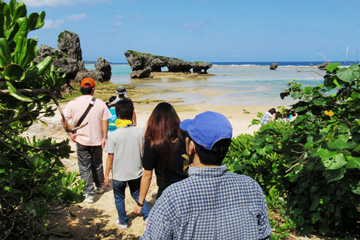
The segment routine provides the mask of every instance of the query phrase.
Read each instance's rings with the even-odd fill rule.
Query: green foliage
[[[55,93],[66,82],[50,64],[52,59],[48,57],[39,63],[35,64],[34,59],[37,55],[37,39],[27,39],[27,35],[30,31],[40,28],[44,25],[45,12],[33,13],[27,17],[26,7],[21,0],[20,4],[14,0],[10,0],[8,4],[0,0],[0,136],[0,239],[36,239],[43,238],[48,226],[47,219],[49,212],[63,208],[75,202],[80,202],[83,198],[82,191],[85,182],[78,180],[78,173],[66,173],[60,159],[69,157],[70,149],[68,141],[56,142],[51,139],[26,139],[20,135],[42,116],[49,117],[53,116],[56,110],[51,107],[51,99],[56,100]]]
[[[263,126],[253,136],[241,135],[234,140],[225,161],[233,171],[251,176],[263,186],[270,209],[274,212],[286,217],[290,215],[294,223],[289,225],[294,226],[305,235],[312,233],[318,233],[323,235],[359,233],[360,227],[357,222],[360,218],[360,101],[360,89],[359,85],[360,67],[357,65],[346,68],[339,68],[340,64],[335,63],[327,66],[327,71],[324,77],[324,83],[314,87],[305,87],[293,80],[288,84],[289,88],[281,94],[281,98],[289,96],[297,100],[292,109],[297,115],[294,121],[289,124],[273,122]],[[260,120],[253,120],[253,124],[258,124]]]
[[[283,140],[288,142],[289,151],[284,156],[290,159],[296,166],[289,173],[289,179],[295,189],[289,192],[289,206],[299,229],[306,234],[316,231],[325,235],[334,230],[343,231],[345,230],[359,232],[359,225],[355,222],[360,219],[359,209],[360,197],[359,191],[360,181],[359,149],[360,139],[359,124],[360,92],[359,83],[360,69],[357,65],[346,68],[339,68],[339,64],[329,64],[324,79],[324,84],[314,87],[303,87],[294,81],[289,83],[289,89],[285,92],[300,101],[293,105],[293,109],[298,115],[294,122],[290,137]]]
[[[287,135],[290,127],[290,125],[284,122],[270,122],[266,125],[263,125],[258,132],[255,132],[253,136],[248,134],[242,134],[233,139],[224,163],[228,165],[230,170],[237,173],[247,175],[251,177],[259,183],[264,191],[269,209],[270,222],[272,229],[276,229],[276,232],[272,235],[271,239],[281,239],[290,234],[289,232],[295,228],[294,221],[290,218],[286,209],[287,205],[286,193],[289,188],[291,183],[287,180],[285,173],[289,166],[288,160],[284,158],[282,153],[284,146],[281,142],[282,136]],[[260,119],[262,114],[257,115]],[[256,122],[261,122],[257,120]]]

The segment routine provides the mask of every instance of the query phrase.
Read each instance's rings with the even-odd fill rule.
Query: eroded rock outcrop
[[[192,68],[194,73],[204,74],[207,73],[207,70],[212,67],[212,63],[202,62],[190,62],[179,59],[162,56],[153,55],[148,53],[143,53],[131,50],[129,50],[124,53],[129,64],[132,70],[130,77],[135,78],[142,78],[149,77],[152,72],[161,72],[163,67],[167,67],[169,72],[175,72],[190,73]]]
[[[51,64],[57,69],[60,69],[60,74],[66,74],[66,78],[68,82],[73,80],[78,81],[85,77],[92,77],[96,81],[102,82],[109,81],[111,77],[111,65],[106,59],[102,58],[98,58],[97,62],[95,66],[96,70],[90,70],[90,71],[85,68],[84,62],[82,56],[82,52],[80,44],[80,40],[79,36],[75,33],[67,31],[61,32],[58,37],[58,50],[46,45],[42,45],[39,50],[39,55],[36,59],[36,61],[40,61],[44,58],[51,55],[53,59]]]
[[[331,63],[329,62],[325,62],[323,63],[318,65],[318,69],[322,70],[326,70],[326,67]]]
[[[276,70],[278,66],[278,63],[272,63],[270,66],[270,70]]]

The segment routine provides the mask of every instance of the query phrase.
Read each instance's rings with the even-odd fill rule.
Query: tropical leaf
[[[339,153],[329,158],[322,158],[322,162],[324,166],[325,166],[327,170],[334,170],[342,168],[347,162],[344,155],[341,153]]]
[[[360,74],[359,72],[355,72],[350,68],[346,68],[344,69],[338,69],[336,73],[338,78],[345,82],[350,83],[351,83],[358,78],[359,78]]]
[[[326,69],[327,71],[332,72],[338,68],[339,65],[340,67],[340,63],[332,63],[330,64],[326,67]]]
[[[19,92],[18,91],[9,81],[6,81],[6,83],[8,87],[8,89],[10,93],[10,95],[17,99],[21,101],[27,102],[31,102],[34,101],[30,98],[25,96]]]
[[[20,81],[24,79],[25,77],[25,71],[20,65],[16,64],[12,63],[14,64],[9,64],[5,69],[3,74],[4,74],[5,79],[9,81]]]

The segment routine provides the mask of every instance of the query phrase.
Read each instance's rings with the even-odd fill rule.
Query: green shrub
[[[279,207],[283,213],[289,213],[295,224],[297,229],[304,234],[317,233],[325,235],[334,235],[358,234],[360,230],[359,222],[360,216],[360,95],[359,79],[360,75],[360,67],[356,65],[348,68],[339,68],[339,63],[328,65],[323,84],[313,87],[305,87],[293,80],[288,84],[289,88],[281,94],[282,98],[289,96],[298,101],[292,106],[297,115],[296,119],[289,124],[273,122],[263,126],[253,136],[241,135],[233,140],[230,150],[225,161],[233,171],[251,176],[263,187],[270,209],[275,210]],[[257,119],[252,123],[260,123]]]
[[[68,141],[56,142],[51,139],[28,139],[21,136],[34,122],[40,120],[40,116],[51,117],[57,111],[50,106],[51,100],[57,101],[55,96],[61,86],[65,83],[65,79],[61,77],[50,64],[52,59],[48,57],[35,65],[34,59],[37,55],[37,39],[27,39],[28,32],[40,28],[44,25],[45,12],[33,13],[27,17],[26,7],[22,2],[18,3],[14,0],[10,0],[8,4],[0,0],[0,137],[0,239],[43,239],[48,233],[48,220],[49,213],[65,208],[75,202],[79,202],[83,199],[82,190],[85,182],[78,180],[78,174],[66,172],[60,160],[69,157],[70,149]]]
[[[299,101],[292,107],[298,115],[292,124],[293,128],[289,135],[282,140],[288,143],[288,151],[284,156],[292,160],[293,165],[289,174],[289,179],[293,186],[289,194],[289,206],[299,229],[305,234],[317,231],[325,235],[334,231],[360,233],[359,224],[355,222],[360,219],[360,134],[359,129],[360,109],[360,92],[359,83],[360,69],[357,65],[346,68],[339,68],[339,63],[328,65],[323,84],[315,87],[303,87],[294,81],[289,83],[289,89],[283,93],[281,97],[290,96]]]
[[[271,239],[280,239],[290,234],[289,231],[293,230],[295,226],[287,211],[287,201],[286,194],[291,185],[285,172],[291,164],[282,154],[283,148],[281,141],[282,136],[287,134],[292,125],[282,122],[271,122],[263,126],[252,136],[248,134],[242,134],[233,139],[227,155],[223,163],[228,165],[230,170],[237,173],[246,175],[251,177],[259,183],[264,191],[269,209],[270,222],[272,229],[276,230]],[[254,123],[259,123],[259,120],[254,120]],[[259,118],[263,115],[259,113]]]

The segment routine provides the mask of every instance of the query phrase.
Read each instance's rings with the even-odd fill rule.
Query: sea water
[[[213,67],[208,70],[208,74],[212,74],[215,76],[183,79],[164,77],[160,78],[134,79],[130,79],[131,67],[127,64],[111,64],[112,70],[112,76],[111,81],[116,84],[120,84],[133,85],[137,88],[145,88],[164,91],[156,91],[148,95],[143,96],[140,100],[145,99],[160,99],[166,101],[173,99],[181,100],[179,104],[196,103],[216,105],[235,105],[254,106],[258,105],[275,106],[289,106],[295,102],[290,96],[282,100],[279,94],[288,88],[288,84],[292,79],[304,86],[315,86],[323,83],[323,75],[326,73],[316,67],[323,62],[281,62],[276,70],[269,70],[270,62],[266,62],[248,63],[244,62],[222,63],[214,62]],[[94,69],[94,66],[86,64],[86,69]]]

